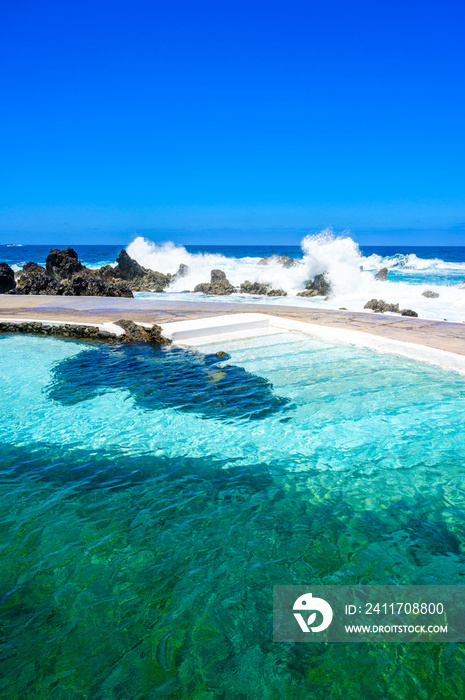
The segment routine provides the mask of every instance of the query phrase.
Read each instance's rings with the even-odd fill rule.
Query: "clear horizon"
[[[283,246],[299,247],[305,235],[319,233],[322,229],[276,229],[263,227],[259,229],[234,229],[230,228],[198,230],[172,229],[154,230],[135,230],[125,233],[107,232],[100,244],[95,242],[96,233],[90,234],[67,233],[64,229],[59,235],[48,232],[30,235],[26,234],[18,235],[0,232],[0,245],[37,245],[59,247],[85,245],[95,245],[126,246],[139,236],[159,244],[170,241],[177,245],[190,246]],[[332,231],[337,236],[350,236],[359,246],[414,247],[465,247],[465,236],[460,232],[455,233],[437,230],[417,230],[402,229],[378,231]]]

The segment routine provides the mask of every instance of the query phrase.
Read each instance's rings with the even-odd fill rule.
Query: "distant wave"
[[[301,242],[302,256],[296,265],[285,268],[276,259],[267,265],[258,265],[259,257],[227,257],[221,254],[203,253],[190,254],[184,246],[168,242],[158,244],[141,237],[136,238],[127,248],[129,255],[145,267],[165,273],[175,273],[181,264],[189,266],[187,275],[174,281],[166,291],[176,295],[194,288],[197,284],[209,281],[211,269],[222,269],[231,283],[238,288],[245,280],[267,284],[287,292],[287,298],[269,300],[262,297],[260,301],[272,304],[293,302],[301,305],[362,310],[366,302],[373,298],[381,298],[388,302],[399,303],[402,308],[412,308],[425,318],[430,318],[465,321],[465,290],[457,287],[465,275],[465,263],[446,262],[438,258],[422,259],[413,254],[397,254],[384,257],[376,254],[364,257],[355,241],[349,236],[337,236],[327,229],[318,234],[305,236]],[[325,300],[321,297],[306,299],[297,296],[308,280],[324,272],[332,283],[331,299]],[[392,272],[391,280],[385,282],[376,280],[373,275],[383,266]],[[225,302],[236,298],[243,301],[250,300],[250,296],[239,294],[218,299]],[[440,298],[426,298],[421,294],[428,289],[437,292]]]
[[[461,272],[465,273],[465,263],[455,262],[447,262],[439,258],[427,259],[419,258],[415,253],[409,254],[398,254],[384,257],[375,254],[363,259],[365,269],[378,269],[381,267],[385,267],[401,273],[402,271],[409,272],[413,270],[417,271],[432,272],[436,271]]]

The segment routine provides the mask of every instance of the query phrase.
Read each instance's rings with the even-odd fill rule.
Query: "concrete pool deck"
[[[0,295],[0,322],[19,324],[32,321],[55,325],[64,323],[94,325],[106,334],[123,332],[113,322],[123,318],[142,324],[161,326],[163,335],[179,345],[202,346],[211,343],[227,343],[234,340],[279,334],[288,331],[297,331],[329,342],[344,343],[423,362],[465,374],[465,324],[438,322],[414,318],[356,312],[313,309],[304,309],[300,307],[213,301],[185,302],[166,299],[140,299],[92,297],[19,296]]]
[[[146,324],[164,324],[195,319],[202,319],[233,314],[264,314],[277,318],[287,319],[344,331],[358,331],[381,338],[415,344],[459,355],[465,355],[465,324],[429,320],[391,315],[360,312],[327,310],[268,304],[206,301],[192,302],[174,301],[167,299],[155,299],[87,297],[30,296],[0,295],[0,317],[11,319],[28,319],[75,323],[104,324],[123,318]]]

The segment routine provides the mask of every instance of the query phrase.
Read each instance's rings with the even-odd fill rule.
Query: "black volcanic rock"
[[[158,346],[171,344],[171,341],[163,336],[161,327],[155,324],[149,328],[137,325],[137,324],[130,320],[122,319],[114,323],[124,329],[125,334],[123,337],[119,337],[120,342],[139,342],[150,343]]]
[[[231,285],[223,271],[215,269],[211,271],[211,280],[210,284],[204,283],[199,284],[194,288],[194,292],[200,292],[211,295],[228,295],[233,293],[236,291],[235,287]]]
[[[10,266],[7,263],[3,262],[0,265],[0,293],[5,293],[14,289],[16,285],[15,280],[14,272]]]
[[[379,281],[387,281],[388,275],[388,269],[386,268],[381,268],[374,276],[375,279]]]
[[[258,261],[257,265],[265,266],[272,262],[278,262],[286,268],[292,267],[299,263],[299,261],[295,259],[288,256],[284,255],[279,256],[275,254],[270,256],[266,256]]]
[[[124,297],[133,297],[132,291],[126,284],[107,282],[100,278],[92,276],[92,272],[83,266],[80,274],[74,274],[68,279],[64,278],[60,281],[50,275],[44,267],[30,261],[22,269],[18,276],[16,292],[19,294],[81,296]]]
[[[105,282],[102,279],[76,275],[70,280],[66,281],[64,295],[69,296],[89,296],[112,297],[124,297],[133,298],[133,294],[130,288],[125,284],[120,283],[116,284]]]
[[[189,267],[185,264],[181,263],[177,271],[173,277],[173,280],[176,279],[182,278],[187,276],[189,272]]]
[[[64,284],[51,277],[43,267],[34,262],[30,262],[25,264],[19,274],[17,281],[17,293],[25,295],[63,295],[66,290]]]
[[[75,274],[87,269],[79,262],[77,253],[71,248],[67,248],[63,250],[55,249],[51,249],[49,254],[46,259],[46,270],[49,275],[57,280],[68,279]]]
[[[147,271],[135,260],[130,257],[124,248],[119,254],[116,260],[117,265],[114,269],[116,273],[114,276],[129,280],[139,277],[143,277]]]
[[[404,309],[400,312],[402,316],[411,317],[418,317],[418,313],[410,309]]]
[[[372,310],[377,313],[392,312],[396,313],[400,313],[399,304],[387,303],[383,300],[372,299],[365,304],[364,309],[368,309]]]
[[[127,252],[123,249],[119,254],[116,261],[116,266],[107,265],[103,267],[98,271],[99,275],[106,279],[116,280],[120,279],[126,281],[131,289],[137,291],[149,291],[162,292],[172,279],[171,274],[165,274],[145,268],[129,256]]]
[[[307,282],[305,290],[297,294],[297,296],[307,297],[318,296],[327,296],[331,291],[331,286],[330,282],[326,278],[324,273],[315,276],[313,280]]]
[[[256,282],[252,283],[248,280],[240,285],[240,292],[243,293],[258,295],[264,295],[272,297],[277,296],[287,296],[286,292],[280,289],[272,289],[267,285],[262,283]]]
[[[240,292],[243,293],[259,295],[267,295],[269,291],[269,287],[262,283],[256,282],[252,283],[248,280],[240,285]]]

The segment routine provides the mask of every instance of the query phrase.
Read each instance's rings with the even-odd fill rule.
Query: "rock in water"
[[[402,316],[413,317],[418,317],[418,313],[410,309],[404,309],[400,312]]]
[[[210,291],[211,285],[208,283],[200,283],[194,287],[194,292],[197,293],[210,294],[209,289]]]
[[[211,269],[211,284],[213,285],[217,285],[222,284],[226,282],[229,284],[225,272],[221,270],[217,269],[213,269],[212,271]]]
[[[252,283],[248,280],[240,285],[240,292],[243,293],[259,295],[267,295],[269,291],[269,287],[265,284],[257,282]]]
[[[252,283],[247,279],[240,287],[240,292],[243,293],[258,295],[266,295],[271,297],[278,296],[287,296],[287,292],[280,289],[272,289],[267,285],[262,283],[256,282]]]
[[[137,325],[137,324],[130,320],[121,319],[123,320],[116,321],[115,324],[121,327],[125,332],[125,337],[120,338],[120,342],[138,342],[149,343],[160,346],[170,344],[171,341],[163,336],[161,327],[155,324],[149,328]]]
[[[365,304],[364,309],[370,309],[377,313],[392,312],[399,313],[399,304],[386,303],[382,300],[372,299]]]
[[[71,278],[74,274],[81,272],[86,269],[79,261],[77,253],[71,248],[67,248],[63,250],[55,249],[51,249],[49,254],[46,259],[46,272],[53,278],[59,280]]]
[[[188,275],[189,271],[189,267],[181,262],[178,269],[173,278],[173,279],[177,279],[182,278]]]
[[[265,266],[272,262],[276,261],[281,264],[286,268],[292,267],[300,262],[288,256],[284,255],[279,256],[275,254],[270,256],[266,256],[260,260],[259,259],[258,265]]]
[[[305,297],[314,297],[318,296],[318,292],[315,290],[305,290],[296,294],[298,295],[296,296]]]
[[[267,296],[271,297],[278,296],[287,296],[287,292],[281,289],[272,289],[267,292]]]
[[[325,278],[325,273],[314,276],[313,280],[307,282],[306,287],[304,291],[297,294],[297,296],[307,297],[316,296],[327,296],[331,291],[331,285],[329,281]]]
[[[427,290],[423,292],[422,295],[427,298],[438,298],[439,296],[439,294],[431,290]]]
[[[0,293],[4,293],[13,290],[16,286],[14,272],[10,266],[7,263],[3,262],[0,265]]]
[[[388,277],[388,269],[386,268],[381,268],[378,273],[375,274],[374,278],[379,281],[386,281]]]
[[[233,293],[236,291],[235,287],[231,285],[223,271],[215,269],[211,271],[211,280],[210,284],[204,283],[199,284],[194,288],[194,292],[199,292],[211,295],[228,295]]]

